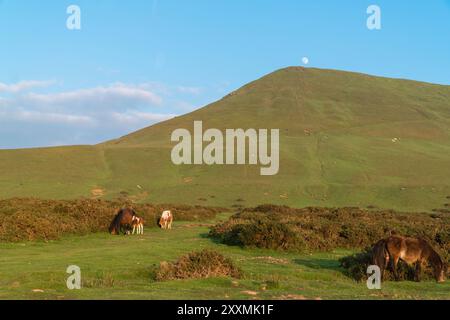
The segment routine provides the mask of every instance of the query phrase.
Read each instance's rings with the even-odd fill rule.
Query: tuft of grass
[[[117,282],[114,278],[113,274],[109,273],[101,272],[95,277],[92,277],[82,278],[82,287],[87,288],[113,288],[117,283]]]
[[[181,279],[198,279],[203,278],[226,277],[240,278],[242,275],[242,271],[237,267],[231,259],[227,258],[217,251],[204,249],[203,251],[192,252],[181,257],[175,263],[171,263],[163,261],[155,271],[154,274],[155,281],[163,281]]]

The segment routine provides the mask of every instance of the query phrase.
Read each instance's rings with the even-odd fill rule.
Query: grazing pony
[[[163,212],[159,221],[159,226],[163,229],[167,230],[168,229],[172,229],[173,217],[172,212],[168,210]]]
[[[109,230],[110,234],[115,235],[120,235],[123,230],[125,230],[125,234],[129,234],[133,222],[136,216],[136,212],[133,209],[129,208],[124,208],[119,211],[114,218],[110,225]]]
[[[374,246],[372,254],[372,263],[380,268],[383,277],[385,271],[389,263],[390,263],[396,281],[400,280],[397,270],[397,265],[400,259],[410,265],[416,264],[415,275],[415,280],[420,283],[421,279],[421,275],[422,267],[425,263],[429,263],[433,268],[433,273],[437,282],[444,282],[447,267],[440,255],[434,250],[430,244],[424,240],[419,238],[410,238],[398,236],[392,236],[388,238],[381,240]]]
[[[133,219],[132,224],[133,231],[132,232],[133,236],[136,232],[137,235],[143,235],[144,233],[144,224],[145,222],[143,218],[135,216]]]

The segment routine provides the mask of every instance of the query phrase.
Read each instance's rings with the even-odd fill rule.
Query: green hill
[[[0,151],[0,198],[31,196],[45,198],[69,198],[98,196],[113,198],[126,194],[138,201],[164,202],[212,205],[254,205],[264,203],[285,204],[295,206],[374,206],[404,210],[419,211],[442,207],[450,194],[450,86],[376,77],[348,72],[293,67],[277,71],[247,85],[216,102],[192,113],[149,127],[124,137],[95,146],[80,146],[56,148]],[[172,131],[179,128],[193,130],[193,120],[202,120],[204,127],[221,129],[280,128],[280,170],[277,176],[259,176],[259,166],[176,166],[170,160],[171,148],[175,145],[170,140]]]

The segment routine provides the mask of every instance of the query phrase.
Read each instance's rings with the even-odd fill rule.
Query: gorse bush
[[[290,229],[286,225],[271,221],[261,219],[256,221],[252,224],[240,224],[231,229],[230,231],[226,236],[225,242],[230,244],[271,249],[281,249],[285,250],[290,249],[294,249],[300,245],[302,241],[297,234]]]
[[[156,227],[158,219],[163,210],[172,210],[176,221],[193,221],[208,218],[213,218],[221,209],[194,206],[135,204],[114,201],[92,200],[85,199],[68,201],[60,200],[16,199],[0,200],[0,242],[10,242],[59,239],[62,235],[71,234],[81,235],[96,232],[102,232],[107,231],[110,223],[117,212],[123,207],[133,207],[139,216],[143,217],[146,222],[146,227]]]
[[[163,281],[181,279],[192,279],[216,277],[228,277],[239,278],[242,276],[242,272],[239,268],[235,266],[232,260],[213,250],[202,250],[204,251],[193,252],[180,257],[177,262],[173,263],[165,262],[161,262],[158,268],[154,272],[154,279],[157,281]]]
[[[245,209],[234,215],[227,221],[214,226],[211,230],[209,235],[222,243],[246,247],[253,247],[284,250],[307,251],[328,251],[337,248],[365,248],[394,233],[409,236],[421,237],[428,241],[446,258],[450,249],[450,216],[443,214],[412,213],[410,214],[391,211],[381,211],[365,210],[357,208],[311,208],[295,209],[284,206],[264,205],[251,209]]]

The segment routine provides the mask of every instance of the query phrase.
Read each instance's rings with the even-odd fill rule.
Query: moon
[[[303,64],[307,65],[308,63],[309,65],[309,58],[307,57],[303,57],[302,60]]]

